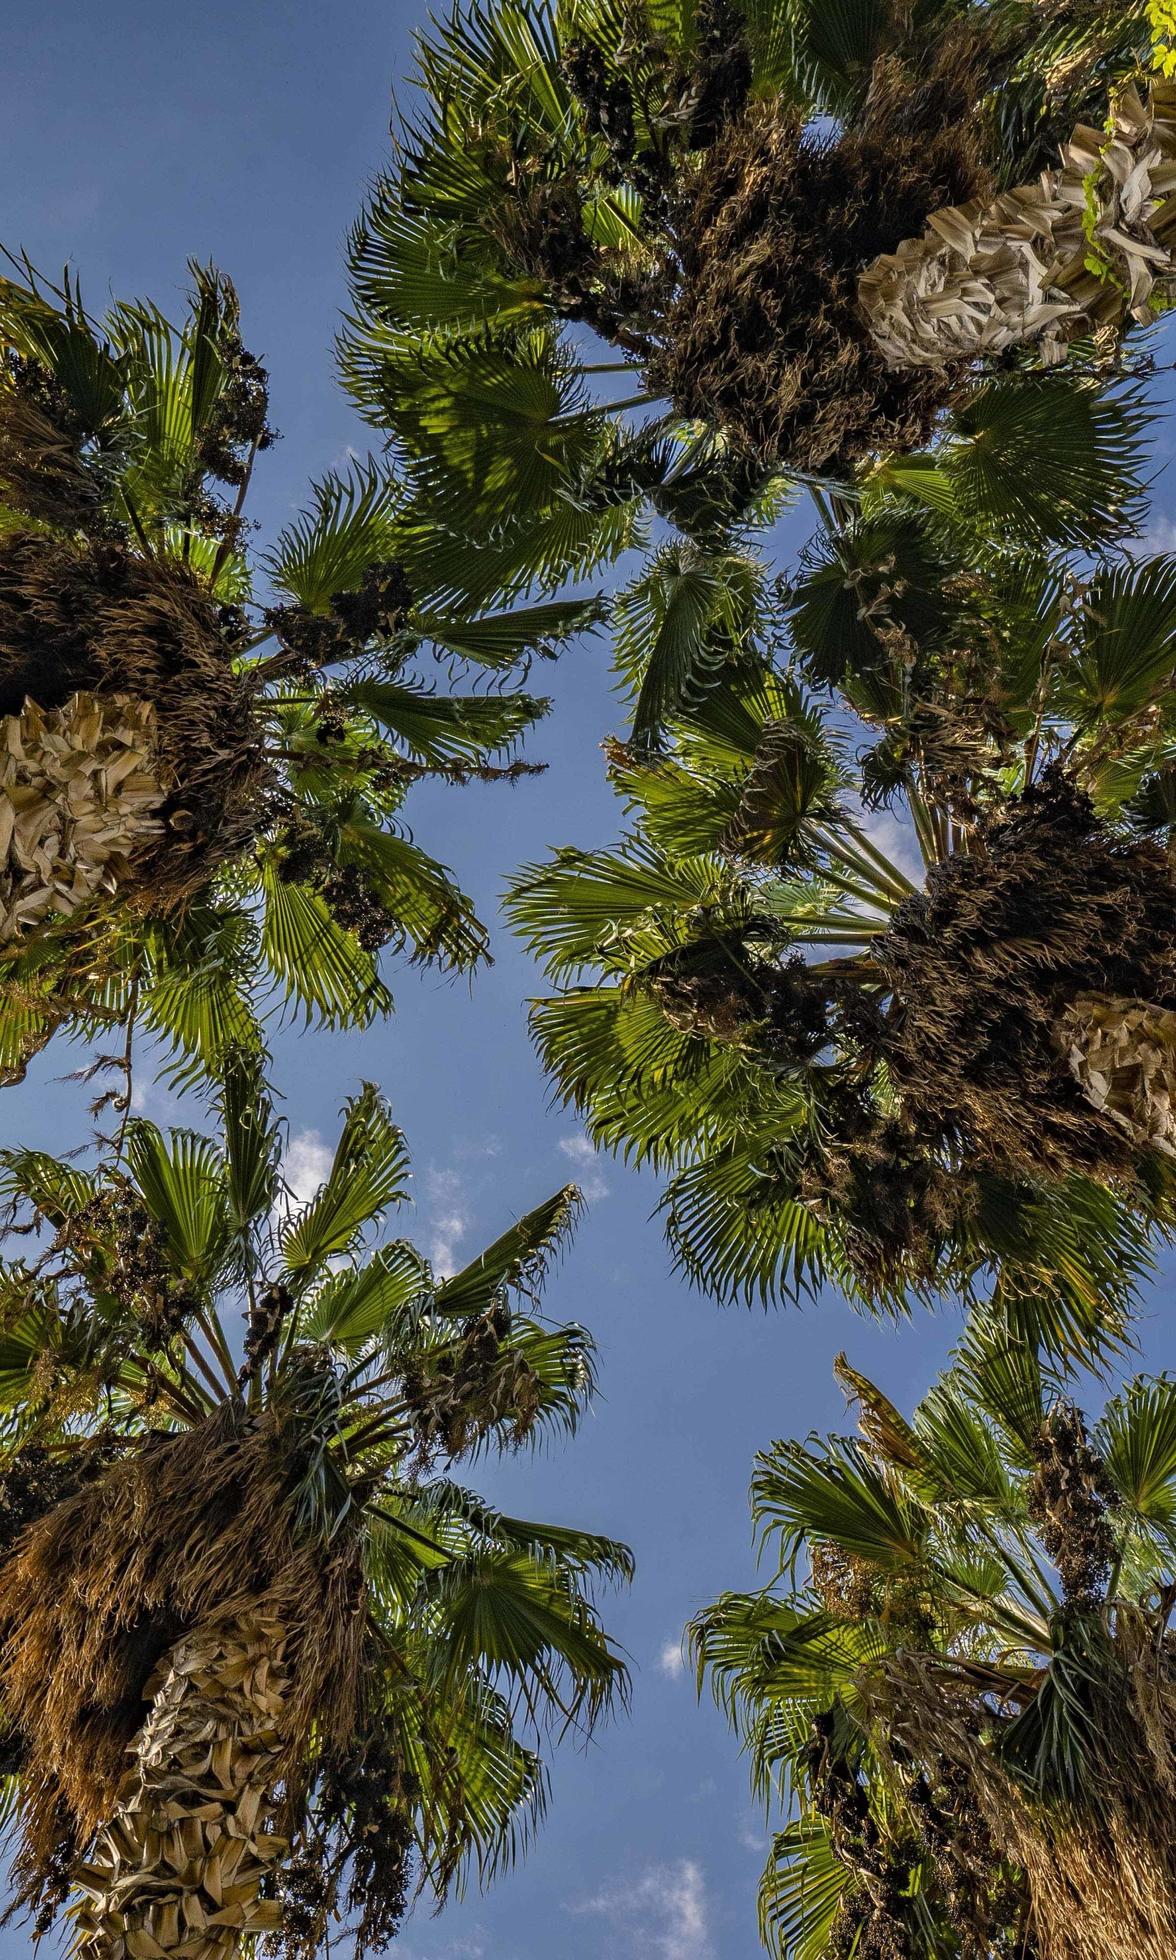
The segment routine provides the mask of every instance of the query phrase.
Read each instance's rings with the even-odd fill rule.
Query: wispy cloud
[[[913,826],[903,822],[887,811],[863,813],[858,820],[871,843],[914,883],[921,884],[925,875]]]
[[[282,1164],[282,1174],[295,1202],[300,1205],[307,1203],[327,1176],[333,1159],[333,1150],[324,1143],[320,1133],[314,1129],[304,1129],[291,1135]]]
[[[599,1167],[599,1158],[595,1147],[588,1136],[581,1132],[559,1139],[559,1149],[575,1166],[576,1178],[586,1200],[596,1202],[608,1195],[609,1185]]]
[[[157,1123],[165,1123],[182,1118],[183,1111],[179,1098],[166,1088],[156,1079],[149,1078],[145,1081],[137,1078],[133,1081],[131,1097],[131,1110],[134,1115],[146,1117]]]
[[[442,1939],[438,1944],[429,1943],[428,1947],[406,1946],[401,1939],[397,1939],[396,1948],[398,1960],[485,1960],[488,1950],[481,1934],[476,1932],[449,1940]]]
[[[640,1960],[714,1960],[704,1876],[699,1865],[689,1858],[667,1865],[649,1867],[630,1882],[617,1883],[571,1905],[568,1909],[577,1914],[594,1914],[611,1922],[626,1943],[625,1950]]]
[[[1157,514],[1153,517],[1134,548],[1142,556],[1167,554],[1176,552],[1176,518]]]
[[[458,1248],[469,1229],[470,1221],[468,1216],[463,1179],[455,1169],[430,1169],[425,1174],[423,1215],[428,1236],[426,1252],[435,1274],[440,1278],[448,1277],[458,1270]]]
[[[657,1659],[658,1671],[669,1678],[678,1678],[686,1673],[686,1662],[681,1639],[668,1639],[660,1648]]]

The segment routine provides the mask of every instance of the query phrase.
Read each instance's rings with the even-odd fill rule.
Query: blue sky
[[[525,1002],[538,977],[498,924],[495,966],[469,987],[406,970],[394,975],[398,1012],[389,1024],[349,1038],[288,1031],[276,1041],[276,1074],[302,1172],[333,1137],[339,1103],[362,1076],[381,1082],[407,1131],[417,1163],[417,1237],[440,1259],[457,1261],[574,1174],[591,1200],[589,1215],[549,1290],[548,1310],[591,1327],[601,1349],[601,1399],[578,1439],[543,1456],[478,1471],[495,1500],[627,1537],[638,1553],[637,1585],[604,1605],[635,1670],[633,1709],[585,1750],[565,1747],[556,1765],[551,1816],[527,1861],[489,1893],[411,1921],[396,1951],[409,1960],[746,1960],[758,1952],[753,1892],[766,1841],[735,1743],[679,1665],[680,1628],[696,1606],[755,1576],[744,1495],[756,1450],[774,1438],[843,1422],[830,1364],[841,1347],[905,1403],[927,1386],[959,1324],[950,1310],[896,1330],[861,1322],[836,1298],[787,1315],[716,1308],[673,1276],[652,1211],[655,1182],[593,1155],[567,1112],[553,1111],[525,1031]],[[405,71],[417,7],[209,0],[194,8],[141,0],[62,0],[5,25],[0,101],[1,238],[51,272],[70,261],[93,308],[110,292],[178,306],[187,257],[214,258],[239,283],[247,343],[269,362],[279,446],[262,461],[254,507],[270,534],[296,510],[308,476],[369,443],[333,381],[329,348],[343,294],[342,243],[366,180],[385,158],[391,84]],[[548,774],[513,787],[426,790],[411,805],[417,835],[455,868],[490,919],[510,868],[549,845],[604,843],[617,828],[598,746],[621,722],[600,641],[573,648],[541,678],[556,707],[531,744]],[[0,1138],[67,1151],[86,1139],[85,1091],[61,1079],[81,1058],[59,1043],[0,1102]],[[1150,1367],[1176,1364],[1164,1283],[1150,1302],[1140,1337]],[[0,1960],[28,1953],[23,1930],[0,1931]],[[168,1098],[148,1091],[149,1112],[166,1119]],[[799,518],[784,546],[801,542]]]

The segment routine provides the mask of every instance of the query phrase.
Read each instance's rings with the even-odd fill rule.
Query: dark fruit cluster
[[[0,1566],[7,1559],[24,1529],[51,1510],[78,1487],[77,1468],[68,1455],[47,1450],[41,1446],[26,1444],[0,1472]]]
[[[414,1846],[412,1814],[419,1787],[387,1739],[372,1735],[350,1754],[333,1760],[327,1767],[319,1800],[323,1824],[337,1829],[348,1850],[350,1874],[345,1903],[347,1912],[360,1915],[355,1930],[356,1956],[383,1951],[397,1935],[406,1909]]]
[[[280,1902],[282,1916],[280,1929],[266,1934],[260,1943],[260,1952],[270,1960],[310,1960],[320,1949],[332,1912],[332,1886],[329,1874],[320,1855],[303,1843],[288,1853],[272,1887],[272,1896]]]
[[[1072,1403],[1061,1403],[1049,1413],[1034,1442],[1037,1467],[1029,1484],[1028,1513],[1059,1576],[1066,1607],[1090,1610],[1103,1601],[1117,1546],[1109,1514],[1120,1503],[1102,1458],[1091,1446],[1082,1414]]]
[[[267,610],[266,623],[289,651],[298,656],[307,669],[320,669],[355,655],[373,640],[390,640],[401,631],[414,598],[402,565],[394,559],[370,564],[358,589],[332,594],[326,614],[292,603]]]
[[[806,1759],[813,1808],[824,1821],[835,1855],[856,1880],[844,1898],[827,1950],[828,1954],[870,1956],[870,1960],[913,1960],[916,1950],[908,1923],[906,1894],[909,1888],[911,1859],[908,1847],[894,1844],[882,1831],[873,1815],[867,1790],[852,1767],[834,1748],[834,1716],[829,1712],[814,1717]]]
[[[532,1369],[521,1357],[503,1353],[511,1322],[509,1308],[500,1304],[464,1323],[459,1339],[415,1363],[406,1373],[404,1391],[413,1419],[420,1455],[427,1460],[439,1449],[454,1458],[468,1452],[493,1426],[509,1422],[514,1440],[521,1441],[532,1428],[539,1411],[539,1389]]]
[[[931,1775],[920,1770],[906,1795],[915,1829],[934,1871],[936,1887],[946,1916],[960,1943],[960,1952],[968,1960],[983,1960],[1006,1951],[1004,1940],[1007,1928],[1019,1918],[1019,1890],[1010,1871],[1001,1859],[965,1769],[942,1758]]]
[[[921,1144],[916,1134],[897,1118],[875,1108],[869,1097],[849,1084],[830,1088],[827,1132],[808,1138],[798,1167],[797,1194],[821,1222],[836,1230],[848,1265],[866,1292],[881,1296],[910,1277],[930,1276],[936,1270],[941,1248],[967,1216],[976,1199],[972,1183],[942,1166]]]
[[[6,384],[21,401],[41,416],[58,432],[72,442],[79,442],[92,432],[86,429],[67,392],[46,366],[34,357],[21,355],[15,348],[5,348],[3,356]]]
[[[730,0],[701,0],[697,10],[697,36],[692,93],[693,112],[689,126],[688,147],[698,150],[707,149],[746,104],[750,93],[753,71],[742,10]]]
[[[218,350],[226,371],[218,398],[202,436],[199,452],[204,471],[225,483],[238,488],[246,482],[253,453],[269,448],[276,439],[276,432],[268,426],[268,374],[264,366],[245,349],[235,328],[227,324],[221,331]]]
[[[631,88],[622,75],[612,73],[603,51],[595,43],[577,38],[570,43],[563,60],[563,71],[568,85],[580,103],[588,132],[603,139],[620,163],[631,160],[635,141],[634,107]]]
[[[76,1250],[93,1254],[101,1268],[101,1284],[142,1327],[150,1347],[163,1348],[179,1333],[194,1304],[169,1262],[165,1232],[134,1193],[122,1184],[104,1190],[76,1215],[71,1233]]]
[[[294,1310],[295,1301],[288,1289],[278,1282],[261,1291],[249,1309],[244,1342],[244,1360],[238,1376],[239,1386],[243,1387],[253,1380],[275,1350],[282,1328]]]
[[[380,900],[362,869],[354,864],[340,865],[321,828],[310,823],[297,821],[279,838],[278,878],[284,883],[304,885],[317,892],[339,925],[353,934],[364,951],[375,952],[399,937],[399,928],[394,916]]]
[[[375,952],[389,944],[398,934],[398,925],[393,915],[374,893],[370,883],[358,866],[351,864],[338,867],[321,885],[321,895],[336,921],[353,934],[364,951]]]
[[[832,1028],[824,998],[808,977],[804,961],[793,956],[774,968],[758,967],[745,946],[733,940],[729,947],[712,940],[702,948],[681,948],[649,969],[650,985],[671,1025],[707,1040],[745,1045],[765,1064],[788,1068],[810,1062],[829,1042]]]
[[[815,1543],[810,1551],[812,1584],[828,1613],[857,1622],[865,1621],[875,1614],[878,1600],[878,1575],[868,1562],[829,1543]]]

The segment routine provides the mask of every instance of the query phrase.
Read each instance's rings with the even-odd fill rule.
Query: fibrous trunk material
[[[286,1632],[281,1622],[257,1613],[182,1637],[148,1684],[152,1707],[133,1748],[133,1762],[119,1791],[118,1810],[101,1831],[88,1862],[76,1872],[75,1955],[84,1960],[232,1960],[244,1939],[279,1926],[282,1907],[262,1892],[289,1846],[274,1829],[274,1790],[282,1750],[281,1721],[289,1685]]]
[[[117,694],[101,698],[79,692],[61,708],[44,711],[29,700],[21,712],[0,720],[0,948],[18,941],[54,916],[79,912],[118,887],[162,833],[160,813],[165,797],[156,750],[156,718],[152,703]]]
[[[1147,108],[1134,88],[1124,89],[1114,106],[1108,131],[1078,126],[1056,169],[988,201],[981,199],[932,213],[925,233],[874,259],[859,280],[859,304],[876,346],[893,368],[942,370],[1037,339],[1045,359],[1058,359],[1069,342],[1103,323],[1150,319],[1153,294],[1170,292],[1176,265],[1176,84],[1156,82]]]
[[[1058,1029],[1058,1040],[1072,1073],[1095,1108],[1112,1117],[1137,1142],[1148,1144],[1170,1156],[1176,1156],[1176,1014],[1143,1001],[1087,996],[1078,998],[1065,1013]]]
[[[242,628],[234,607],[221,607],[196,574],[183,565],[140,557],[119,541],[63,539],[41,532],[15,531],[0,537],[0,824],[0,952],[43,924],[53,931],[106,890],[137,899],[156,915],[176,907],[206,884],[218,865],[252,842],[264,820],[272,783],[251,677],[237,666]]]
[[[1084,1765],[1081,1787],[1069,1796],[1034,1791],[1002,1762],[1001,1721],[994,1722],[990,1682],[978,1677],[972,1689],[964,1685],[965,1664],[911,1651],[886,1663],[876,1709],[888,1738],[920,1763],[949,1762],[962,1777],[1001,1857],[1025,1874],[1034,1951],[1044,1960],[1167,1960],[1176,1948],[1176,1834],[1171,1826],[1176,1789],[1176,1656],[1159,1616],[1120,1604],[1105,1624],[1109,1638],[1106,1679],[1091,1680],[1091,1727],[1098,1744]]]
[[[907,1120],[921,1138],[1004,1175],[1053,1178],[1076,1174],[1131,1181],[1142,1149],[1168,1140],[1176,1022],[1176,915],[1171,869],[1164,852],[1147,840],[1122,840],[1107,831],[1077,786],[1055,770],[1004,812],[978,829],[970,853],[953,855],[929,875],[926,890],[900,906],[874,951],[897,1004],[879,1044]]]

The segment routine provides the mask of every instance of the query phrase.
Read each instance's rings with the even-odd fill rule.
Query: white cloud
[[[1176,552],[1176,518],[1158,515],[1153,518],[1134,548],[1141,556],[1166,554]]]
[[[576,1169],[577,1180],[586,1200],[595,1203],[607,1195],[609,1186],[600,1169],[596,1148],[586,1134],[579,1132],[559,1140],[559,1150],[571,1160]]]
[[[294,1133],[290,1138],[282,1165],[282,1174],[296,1204],[303,1205],[309,1201],[328,1174],[333,1158],[333,1152],[323,1141],[319,1132],[313,1129],[305,1129]]]
[[[865,834],[874,846],[916,885],[922,885],[925,873],[913,826],[886,811],[862,813],[858,820]]]
[[[134,1115],[147,1117],[158,1123],[173,1121],[183,1116],[179,1098],[165,1088],[156,1080],[133,1079],[130,1108]]]
[[[400,1938],[396,1943],[397,1960],[484,1960],[488,1950],[481,1935],[476,1932],[436,1945],[431,1945],[427,1953],[421,1948],[405,1946]]]
[[[658,1652],[657,1665],[659,1672],[670,1678],[678,1678],[686,1672],[686,1664],[681,1639],[666,1641]]]
[[[470,1222],[466,1211],[463,1181],[459,1173],[451,1169],[440,1170],[429,1169],[425,1177],[425,1220],[429,1236],[425,1251],[435,1274],[441,1278],[449,1277],[458,1270],[458,1249],[469,1228]]]
[[[714,1960],[703,1871],[694,1860],[684,1859],[670,1865],[650,1867],[633,1881],[610,1886],[568,1908],[578,1914],[595,1914],[612,1921],[627,1940],[629,1952],[643,1960]]]

